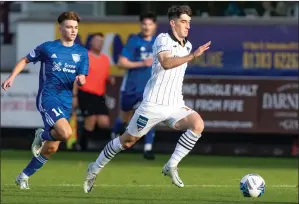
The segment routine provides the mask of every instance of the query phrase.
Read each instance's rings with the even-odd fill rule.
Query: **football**
[[[242,178],[240,182],[240,189],[244,197],[259,197],[263,195],[265,191],[265,182],[263,178],[259,175],[257,174],[248,174]]]

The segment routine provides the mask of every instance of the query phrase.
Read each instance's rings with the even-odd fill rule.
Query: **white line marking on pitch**
[[[171,185],[158,185],[135,184],[137,185],[131,184],[122,184],[124,185],[118,184],[99,184],[101,185],[96,185],[94,186],[101,187],[145,187],[143,188],[150,187],[174,187]],[[193,187],[212,188],[234,188],[239,186],[237,185],[208,185],[210,184],[204,185],[204,184],[202,185],[185,185],[185,187]],[[37,186],[43,186],[62,187],[80,187],[83,185],[77,184],[51,184],[47,185],[34,185]],[[295,188],[298,186],[292,185],[266,185],[266,187],[275,188]],[[4,186],[15,186],[15,184],[4,184]]]

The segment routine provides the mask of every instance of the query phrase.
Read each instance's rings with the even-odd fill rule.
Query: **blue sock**
[[[112,133],[117,134],[122,134],[125,130],[125,125],[119,117],[115,120],[114,125],[112,129]]]
[[[152,149],[152,145],[154,140],[155,132],[153,128],[145,135],[145,145],[144,150],[147,151],[151,151]]]
[[[45,130],[45,132],[44,130],[41,134],[41,138],[46,141],[56,141],[56,139],[55,138],[51,136],[50,131]]]
[[[32,175],[38,170],[46,163],[48,159],[45,157],[41,155],[37,156],[39,157],[33,157],[32,159],[27,166],[23,171],[23,173],[29,177]]]

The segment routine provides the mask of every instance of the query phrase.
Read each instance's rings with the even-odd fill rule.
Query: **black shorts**
[[[81,111],[82,116],[99,115],[108,115],[109,113],[106,103],[105,96],[100,96],[86,92],[80,90],[78,93],[78,99],[79,107]]]

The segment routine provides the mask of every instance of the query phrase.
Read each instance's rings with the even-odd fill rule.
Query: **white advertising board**
[[[1,90],[1,127],[14,127],[23,128],[21,127],[30,128],[43,127],[43,123],[42,118],[36,107],[36,96],[38,92],[38,88],[39,80],[38,74],[19,74],[16,78],[12,86],[7,91]],[[1,74],[1,81],[4,81],[8,76],[8,74]]]
[[[17,61],[25,56],[33,49],[37,46],[45,42],[55,40],[55,24],[50,22],[24,22],[20,21],[22,22],[18,22],[17,26],[16,39],[16,61]],[[39,73],[40,67],[40,63],[36,63],[36,64],[31,63],[26,66],[26,69],[31,73]]]

